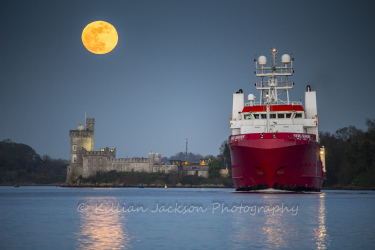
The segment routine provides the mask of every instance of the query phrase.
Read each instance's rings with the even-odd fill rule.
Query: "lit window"
[[[283,113],[279,113],[278,115],[277,113],[277,118],[281,119],[285,118],[285,114]]]
[[[246,114],[245,116],[244,114],[244,119],[247,120],[251,119],[251,115],[250,114]]]

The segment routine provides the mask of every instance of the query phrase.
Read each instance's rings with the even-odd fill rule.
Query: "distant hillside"
[[[0,184],[4,185],[25,184],[48,184],[65,182],[67,161],[60,159],[53,159],[46,155],[41,158],[30,146],[20,143],[15,143],[8,139],[6,140],[0,141]]]

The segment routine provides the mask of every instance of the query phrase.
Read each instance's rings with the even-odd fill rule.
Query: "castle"
[[[97,172],[106,172],[114,170],[118,172],[141,172],[152,173],[156,172],[165,173],[169,173],[172,171],[178,171],[178,165],[164,165],[161,161],[161,153],[149,153],[149,158],[116,158],[116,148],[111,149],[107,147],[98,151],[94,151],[94,136],[95,118],[86,118],[86,127],[79,124],[76,130],[70,130],[70,163],[67,168],[67,176],[66,183],[70,184],[81,176],[86,179],[91,176],[95,176]]]

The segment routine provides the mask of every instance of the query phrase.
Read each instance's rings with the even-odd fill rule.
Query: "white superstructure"
[[[255,133],[272,133],[285,132],[315,134],[318,142],[318,121],[316,97],[316,91],[311,91],[311,87],[308,84],[305,94],[305,109],[300,101],[289,101],[289,90],[293,88],[294,83],[288,80],[288,77],[293,75],[293,59],[288,54],[284,54],[281,58],[282,66],[277,66],[277,49],[271,49],[272,66],[267,66],[267,58],[263,55],[254,60],[256,65],[255,72],[256,76],[260,77],[261,81],[255,83],[256,89],[260,90],[259,102],[256,102],[256,96],[250,93],[247,97],[249,102],[245,104],[245,96],[241,89],[236,93],[233,94],[233,105],[231,123],[232,135]],[[285,100],[280,99],[281,94],[285,96]]]

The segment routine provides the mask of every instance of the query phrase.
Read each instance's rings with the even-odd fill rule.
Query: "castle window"
[[[73,151],[76,151],[77,150],[77,146],[75,145],[73,145]]]
[[[74,153],[73,158],[73,163],[77,163],[77,157]]]
[[[71,169],[72,168],[68,168],[68,173],[70,173]]]

